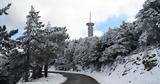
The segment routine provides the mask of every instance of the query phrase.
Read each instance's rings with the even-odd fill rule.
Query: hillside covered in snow
[[[160,76],[159,78],[160,70],[160,54],[159,56],[160,50],[157,48],[146,51],[142,52],[141,52],[137,54],[134,54],[125,58],[124,62],[123,64],[120,60],[116,62],[115,61],[115,65],[113,69],[109,69],[109,71],[107,66],[106,69],[102,72],[94,72],[90,74],[88,74],[95,78],[102,84],[118,84],[116,83],[123,84],[159,84]]]
[[[67,71],[64,72],[72,73],[79,73],[83,74],[88,75],[94,78],[101,84],[118,84],[116,83],[123,84],[159,84],[160,76],[159,78],[160,70],[160,50],[159,48],[155,48],[147,51],[141,52],[140,53],[131,55],[125,58],[124,60],[118,59],[117,60],[114,64],[114,67],[109,67],[107,66],[103,67],[103,71],[97,72],[98,71],[91,72],[91,70],[82,71],[78,72],[72,71]],[[67,78],[60,74],[50,74],[49,77],[45,78],[42,78],[34,80],[30,82],[24,83],[23,84],[53,84],[52,83],[56,84],[60,84],[66,81],[67,79]],[[50,71],[54,71],[63,72],[65,71],[62,71],[56,70],[55,69],[53,65],[49,70]],[[17,83],[20,84],[22,84],[23,83],[21,82]]]

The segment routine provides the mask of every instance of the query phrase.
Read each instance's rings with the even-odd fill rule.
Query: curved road
[[[101,84],[99,83],[93,78],[89,76],[81,74],[73,73],[61,72],[47,71],[50,73],[56,73],[64,75],[63,76],[67,78],[67,80],[63,83],[61,84]]]

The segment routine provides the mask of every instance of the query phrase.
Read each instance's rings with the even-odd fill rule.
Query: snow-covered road
[[[49,73],[47,78],[44,77],[34,80],[30,82],[20,82],[16,84],[61,84],[67,80],[67,78],[60,74],[50,73]]]
[[[99,83],[93,78],[89,76],[82,74],[76,73],[62,72],[49,72],[52,73],[56,73],[61,74],[68,79],[63,83],[61,84],[101,84]]]
[[[62,72],[55,72],[51,71],[50,70],[49,75],[46,79],[45,77],[34,80],[30,82],[28,82],[22,83],[24,82],[20,82],[17,84],[101,84],[99,83],[93,78],[89,76],[81,74],[76,73]]]

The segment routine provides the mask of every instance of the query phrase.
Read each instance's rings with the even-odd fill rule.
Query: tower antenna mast
[[[89,18],[89,22],[91,22],[91,12],[90,10]]]
[[[89,18],[89,22],[85,24],[88,26],[88,37],[92,37],[93,35],[93,29],[94,23],[91,22],[91,13],[90,11]]]

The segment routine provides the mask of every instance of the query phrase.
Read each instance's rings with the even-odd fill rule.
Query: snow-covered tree
[[[9,33],[6,29],[6,27],[7,26],[3,25],[4,26],[0,25],[0,49],[1,53],[5,54],[6,51],[7,53],[7,51],[10,52],[8,51],[14,43],[14,41],[10,39],[11,37],[12,36],[18,32],[17,28],[16,30],[11,30]],[[9,14],[6,12],[9,8],[10,8],[11,4],[9,4],[4,8],[0,9],[0,15],[4,14],[7,15]],[[5,51],[4,53],[3,51]]]
[[[11,4],[12,3],[9,4],[5,7],[1,9],[0,10],[0,15],[4,15],[2,14],[8,15],[7,10],[10,8]]]
[[[89,67],[93,61],[97,60],[98,56],[96,56],[96,52],[97,54],[96,50],[93,49],[95,49],[97,44],[99,40],[99,38],[97,37],[88,37],[79,39],[79,41],[77,45],[76,45],[74,54],[74,58],[73,62],[76,64],[80,65],[84,68],[89,68]]]
[[[57,63],[68,64],[74,63],[73,62],[74,59],[73,59],[76,46],[78,42],[77,40],[71,40],[73,41],[68,41],[66,42],[66,46],[64,51],[64,55],[59,58],[58,57]]]
[[[4,25],[2,28],[0,25],[0,50],[2,51],[6,51],[7,52],[12,46],[13,44],[14,46],[14,41],[10,39],[11,37],[12,36],[18,32],[18,30],[13,30],[9,32],[6,30],[6,26]],[[5,53],[4,52],[4,54],[5,54]]]
[[[33,51],[36,51],[34,47],[33,47],[35,43],[34,42],[36,39],[37,41],[37,34],[39,33],[37,33],[40,29],[41,28],[44,26],[41,21],[40,23],[39,20],[40,16],[39,15],[38,16],[39,12],[36,12],[33,6],[31,6],[31,10],[30,11],[28,16],[27,14],[27,20],[24,34],[19,39],[22,44],[22,47],[26,53],[27,59],[27,65],[28,67],[26,69],[26,74],[25,81],[28,81],[29,73],[30,61],[33,65],[34,61],[35,60],[30,60],[30,58],[34,58],[35,54]],[[36,65],[32,67],[38,66],[40,65]]]
[[[46,28],[41,32],[39,39],[41,40],[40,45],[38,42],[37,45],[38,43],[37,48],[39,45],[40,51],[38,54],[38,58],[37,58],[39,62],[41,62],[43,64],[45,68],[44,67],[45,71],[45,76],[47,76],[48,64],[52,62],[56,59],[62,56],[64,52],[65,44],[65,40],[68,39],[68,34],[66,34],[66,27],[51,27],[51,26],[49,23]],[[40,58],[41,60],[38,59]]]
[[[16,30],[10,30],[12,31],[8,32],[5,25],[3,26],[0,25],[0,83],[7,84],[14,84],[19,81],[19,80],[22,76],[25,71],[24,70],[25,66],[24,63],[25,65],[24,57],[23,53],[19,50],[17,43],[17,41],[11,39],[11,37],[17,33],[18,32],[17,28]],[[9,4],[4,8],[0,9],[0,15],[4,14],[7,15],[9,14],[6,11],[10,8],[11,4]]]
[[[7,62],[8,54],[12,51],[10,50],[14,48],[13,47],[15,44],[15,42],[9,38],[11,38],[11,36],[12,36],[18,32],[18,30],[11,30],[9,33],[6,29],[6,27],[7,26],[3,25],[4,26],[0,25],[0,55],[2,62],[1,60],[0,66],[4,64],[5,64],[6,60]],[[4,8],[0,9],[0,16],[3,14],[8,15],[8,13],[6,11],[10,8],[11,4],[9,4]],[[2,69],[5,67],[1,67]]]
[[[138,44],[138,38],[139,38],[136,32],[134,23],[129,23],[123,22],[122,25],[120,25],[119,37],[118,35],[117,40],[118,44],[124,45],[124,47],[127,48],[125,49],[129,51],[127,52],[126,53],[126,54],[130,52],[131,51],[135,50],[137,48]]]
[[[98,60],[97,62],[99,56],[98,55],[98,51],[96,49],[98,48],[97,45],[99,41],[99,38],[97,37],[87,37],[85,38],[81,38],[77,40],[68,41],[66,42],[66,46],[64,51],[64,55],[57,59],[55,66],[57,66],[57,69],[61,69],[68,70],[70,69],[77,70],[81,69],[77,66],[81,66],[84,69],[91,68],[93,69],[92,65],[93,66],[97,66],[98,62]],[[98,67],[94,68],[97,69],[97,68]]]
[[[158,0],[148,0],[144,3],[143,7],[144,8],[140,10],[136,17],[137,19],[136,23],[137,25],[137,29],[141,36],[140,35],[139,41],[140,45],[144,46],[151,45],[155,45],[159,44],[160,40],[160,32],[159,34],[160,30],[160,1]]]
[[[120,46],[117,41],[117,36],[118,38],[120,29],[118,28],[114,29],[109,29],[109,31],[104,34],[101,38],[101,43],[103,50],[104,51],[101,51],[102,54],[99,60],[101,62],[114,61],[114,60],[117,55],[116,51],[117,52],[118,52],[122,51],[120,50],[123,49],[123,46]]]
[[[76,46],[77,44],[78,46],[78,40],[68,40],[70,41],[66,41],[64,52],[64,55],[61,56],[57,58],[57,61],[56,59],[54,66],[55,64],[56,69],[68,70],[71,69],[75,70],[76,68],[75,64],[76,65],[73,61],[74,59],[74,54]]]
[[[101,39],[101,43],[103,51],[102,52],[102,56],[99,60],[102,62],[109,61],[115,62],[113,61],[117,58],[116,57],[120,55],[121,56],[125,56],[131,52],[132,51],[136,49],[138,45],[138,38],[136,33],[135,28],[133,23],[129,23],[123,22],[121,26],[120,24],[120,28],[113,29],[109,29],[109,31],[102,36]]]

